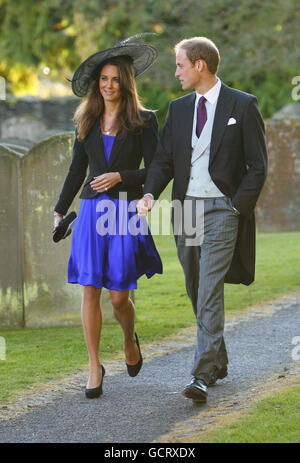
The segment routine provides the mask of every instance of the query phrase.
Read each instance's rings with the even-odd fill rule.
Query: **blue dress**
[[[104,287],[108,289],[122,291],[137,288],[137,279],[144,274],[149,278],[156,273],[162,274],[162,263],[156,248],[145,217],[138,217],[134,201],[111,198],[106,193],[102,193],[96,197],[89,199],[82,199],[73,233],[70,257],[68,264],[68,282],[84,285],[92,285],[98,288]],[[103,140],[105,156],[108,161],[115,137],[103,134]]]

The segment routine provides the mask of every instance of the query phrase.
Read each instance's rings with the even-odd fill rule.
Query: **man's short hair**
[[[185,49],[187,57],[191,62],[193,66],[197,60],[200,59],[204,60],[210,73],[216,74],[219,66],[220,58],[219,51],[215,44],[209,39],[205,37],[194,37],[189,39],[185,39],[176,44],[174,48],[176,53],[179,49]]]

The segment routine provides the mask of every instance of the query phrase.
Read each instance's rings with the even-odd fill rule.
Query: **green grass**
[[[0,336],[4,336],[6,343],[6,361],[0,361],[0,402],[13,397],[15,393],[34,383],[60,377],[67,373],[86,367],[88,360],[81,326],[66,326],[46,328],[1,331]],[[173,236],[155,236],[154,238],[163,261],[164,275],[156,275],[150,279],[143,277],[138,281],[138,289],[135,293],[136,315],[136,328],[142,343],[159,339],[176,332],[181,328],[195,325],[194,315],[185,291],[183,272],[178,261]],[[236,311],[257,303],[300,289],[300,269],[299,265],[300,245],[300,232],[288,233],[257,233],[257,242],[256,281],[248,287],[241,285],[225,285],[225,305],[227,311]],[[103,325],[100,349],[103,361],[122,350],[122,334],[119,325],[115,323],[106,323]]]
[[[198,439],[197,442],[206,443],[300,443],[299,427],[300,413],[300,387],[299,385],[286,391],[274,394],[269,397],[259,401],[256,405],[251,408],[247,415],[240,418],[228,425],[219,427],[213,431],[205,433],[205,435]]]
[[[257,239],[256,262],[256,274],[254,283],[247,287],[242,285],[225,285],[225,303],[227,303],[226,310],[237,310],[257,303],[264,300],[273,299],[287,293],[300,290],[300,232],[286,232],[284,233],[257,233]]]

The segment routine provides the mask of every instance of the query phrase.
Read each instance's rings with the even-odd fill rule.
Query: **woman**
[[[124,331],[124,347],[127,369],[130,376],[137,376],[143,361],[137,335],[134,330],[135,308],[128,291],[137,287],[137,279],[145,273],[149,279],[154,273],[162,273],[162,264],[147,225],[132,209],[132,201],[140,197],[148,166],[156,149],[157,139],[157,118],[153,112],[145,110],[138,99],[134,76],[142,73],[156,60],[157,52],[151,45],[136,43],[130,38],[112,48],[95,54],[82,63],[75,73],[72,82],[72,90],[78,97],[88,95],[86,100],[80,104],[75,113],[76,126],[72,162],[54,212],[54,229],[64,216],[85,179],[87,166],[90,171],[80,196],[82,200],[73,233],[71,251],[68,267],[68,282],[81,284],[83,288],[82,317],[85,339],[89,356],[89,377],[85,391],[86,398],[99,397],[102,393],[102,384],[105,370],[99,359],[99,345],[102,321],[100,303],[101,287],[109,289],[115,316]],[[138,169],[143,158],[145,168]]]

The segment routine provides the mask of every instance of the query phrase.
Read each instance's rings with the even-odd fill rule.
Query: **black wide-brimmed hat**
[[[115,44],[114,47],[95,53],[85,60],[76,70],[71,81],[73,93],[78,97],[82,97],[86,96],[92,82],[96,77],[96,71],[100,64],[107,60],[107,59],[119,56],[124,56],[128,57],[133,66],[135,77],[136,77],[146,71],[155,61],[158,55],[157,49],[151,45],[141,42],[141,38],[146,34],[140,34],[128,38]]]

